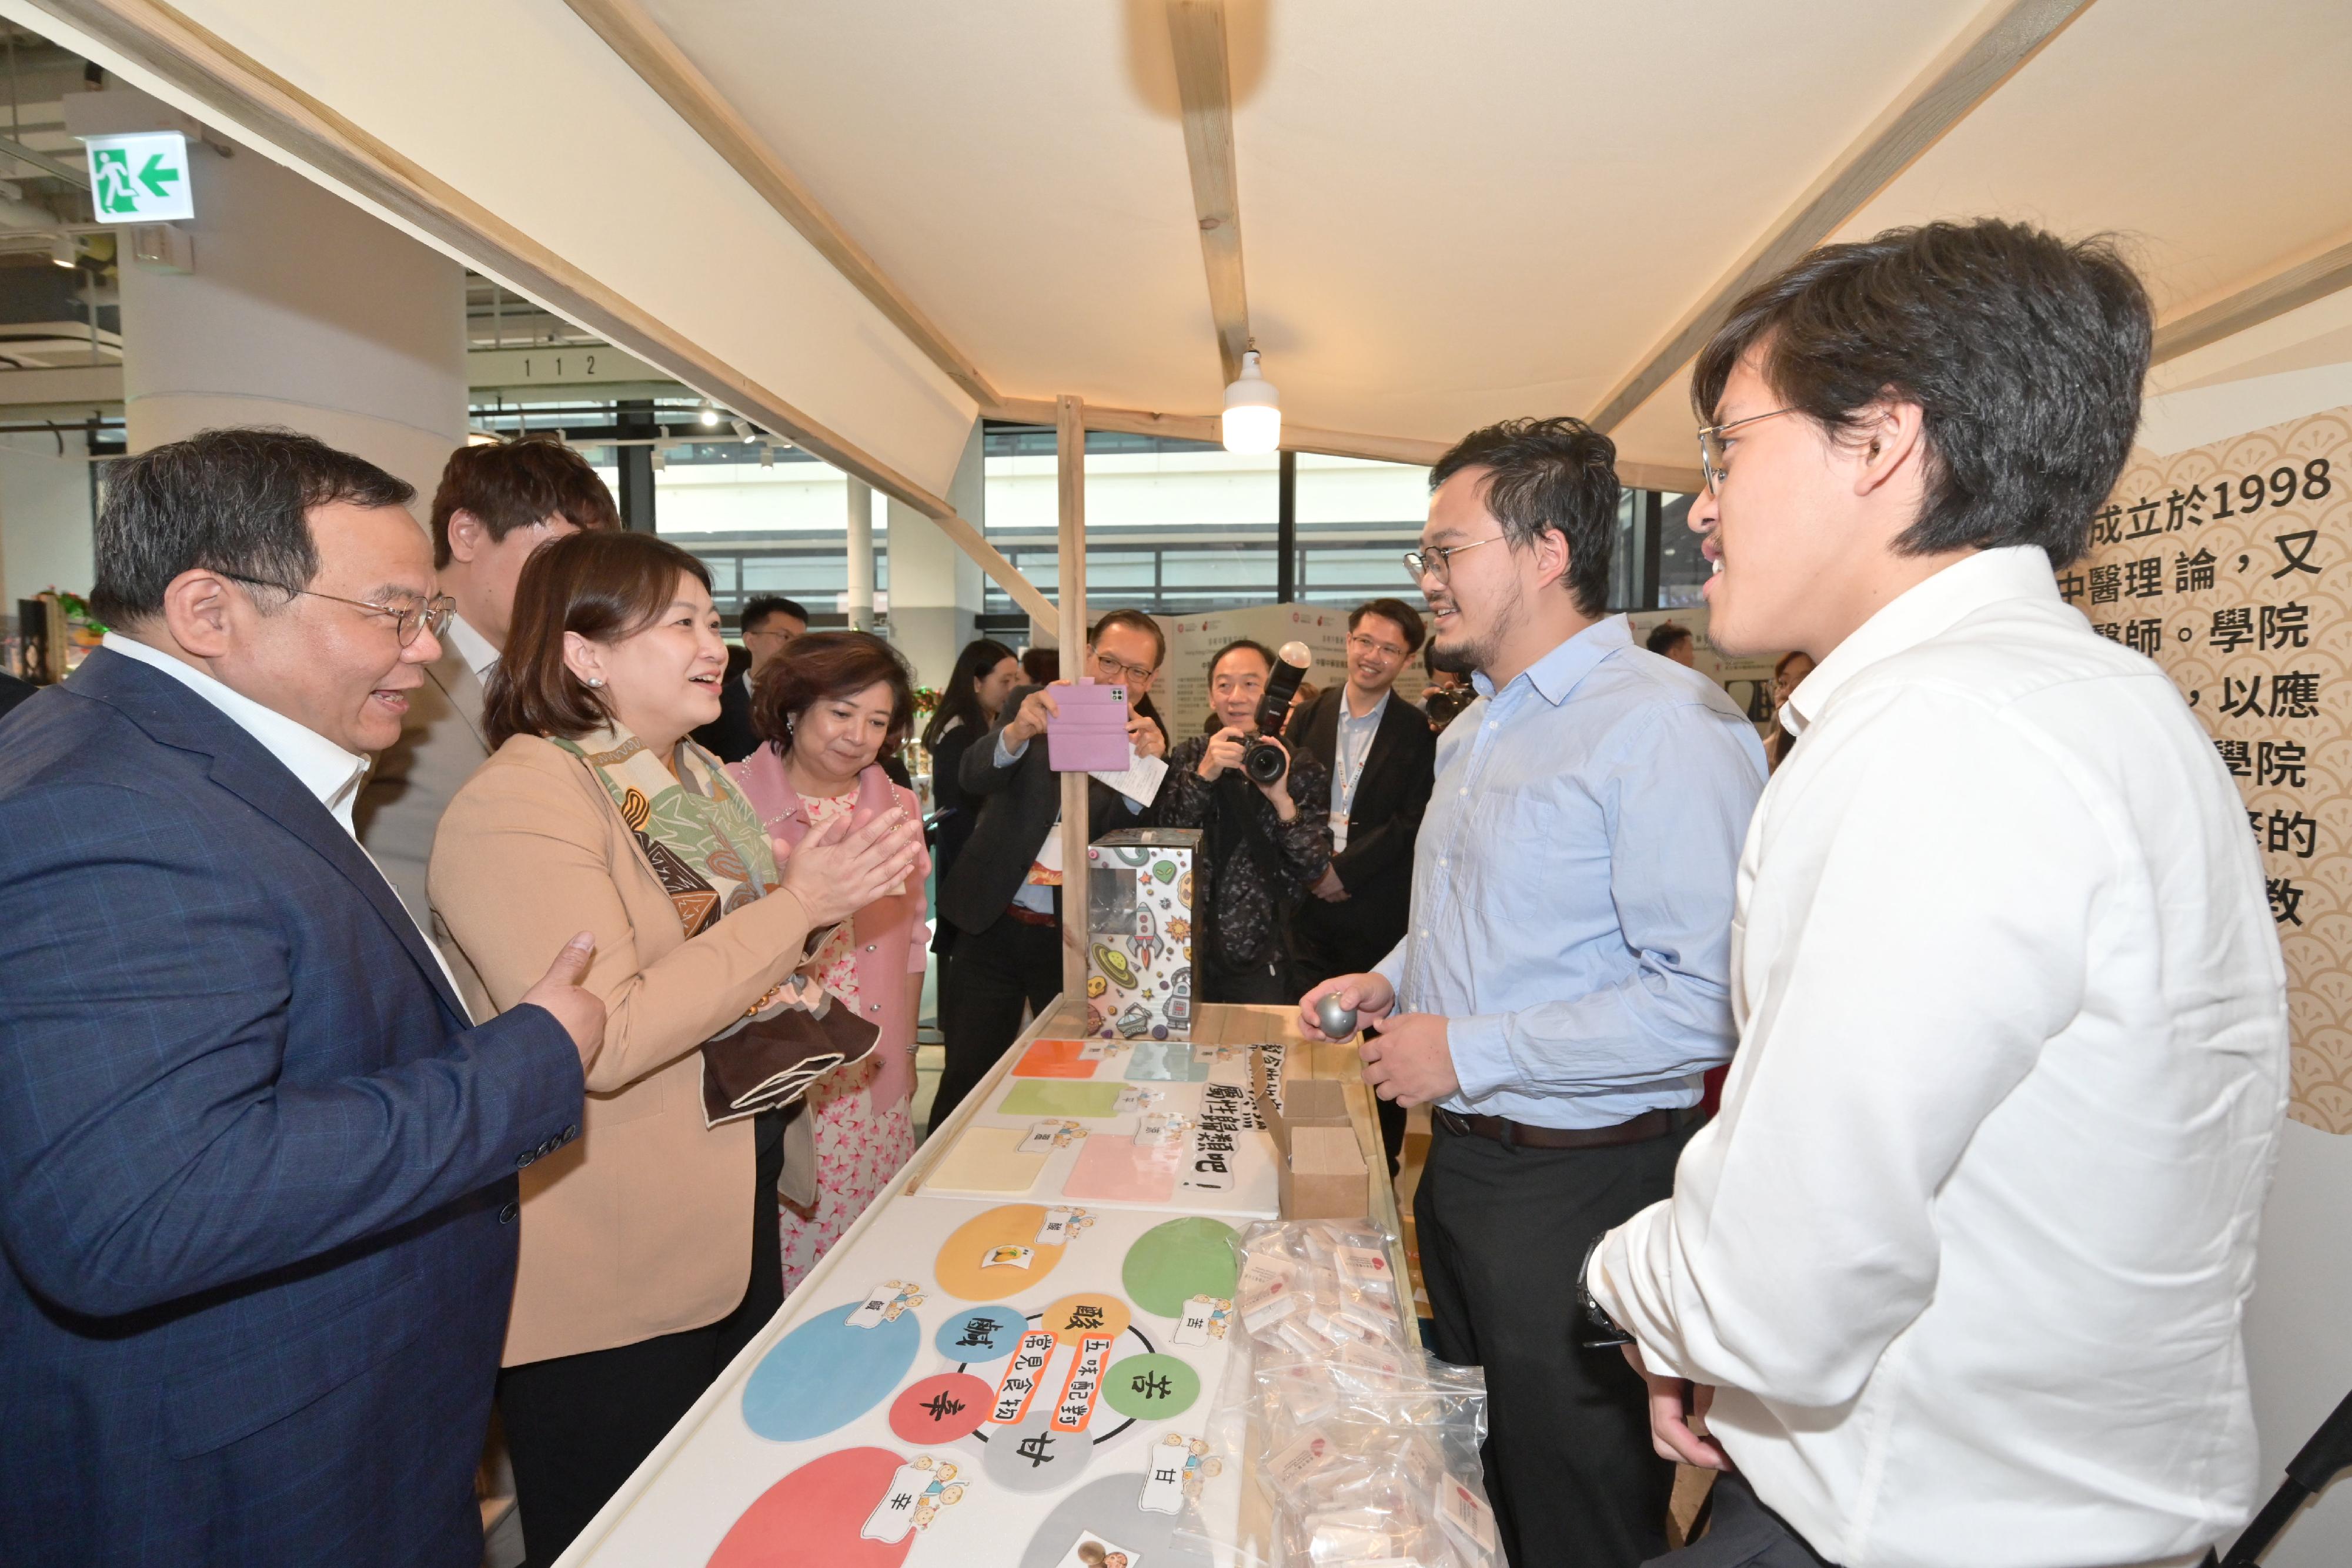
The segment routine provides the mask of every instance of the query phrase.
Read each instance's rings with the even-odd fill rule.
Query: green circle
[[[1200,1387],[1198,1374],[1178,1356],[1162,1354],[1147,1354],[1127,1357],[1113,1364],[1104,1379],[1102,1396],[1116,1413],[1139,1419],[1154,1419],[1180,1415],[1195,1402]]]
[[[1229,1300],[1234,1295],[1238,1275],[1238,1237],[1232,1228],[1211,1218],[1189,1217],[1170,1221],[1147,1231],[1129,1247],[1123,1262],[1122,1283],[1130,1301],[1144,1311],[1170,1319],[1179,1316],[1187,1299],[1199,1295]]]

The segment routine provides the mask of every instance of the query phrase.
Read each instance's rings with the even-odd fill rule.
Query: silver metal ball
[[[1319,1028],[1326,1036],[1335,1040],[1344,1039],[1354,1035],[1357,1028],[1356,1010],[1341,1007],[1337,991],[1324,996],[1318,1004],[1317,1014]]]

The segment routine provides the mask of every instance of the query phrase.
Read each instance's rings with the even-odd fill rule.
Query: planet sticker
[[[1092,954],[1096,967],[1121,988],[1131,989],[1137,985],[1137,978],[1125,955],[1104,944],[1094,945]]]

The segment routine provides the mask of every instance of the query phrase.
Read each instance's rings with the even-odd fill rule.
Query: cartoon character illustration
[[[1145,1036],[1151,1028],[1152,1021],[1150,1012],[1139,1001],[1131,1005],[1117,1020],[1118,1030],[1122,1038],[1130,1040]]]
[[[1210,1338],[1222,1340],[1226,1337],[1233,1311],[1233,1301],[1229,1299],[1219,1298],[1212,1300],[1210,1318],[1205,1331]]]
[[[1192,1438],[1186,1441],[1187,1455],[1182,1488],[1186,1499],[1195,1506],[1199,1505],[1206,1481],[1223,1473],[1222,1459],[1211,1457],[1208,1445],[1202,1439]]]
[[[914,1469],[931,1470],[933,1478],[916,1501],[913,1525],[918,1531],[927,1529],[940,1509],[952,1506],[961,1501],[965,1492],[965,1484],[953,1480],[959,1468],[953,1463],[924,1455],[913,1461]]]
[[[1096,968],[1108,977],[1111,982],[1123,989],[1133,989],[1137,984],[1137,978],[1127,956],[1106,944],[1098,943],[1093,946],[1092,954]]]
[[[1148,910],[1138,910],[1135,946],[1138,960],[1146,969],[1150,967],[1158,946],[1156,923]]]
[[[1177,873],[1177,868],[1172,861],[1160,861],[1152,866],[1152,873],[1161,883],[1173,881]]]
[[[1088,976],[1087,983],[1087,993],[1089,998],[1100,998],[1108,991],[1108,981],[1101,973],[1093,973]]]
[[[1053,1129],[1051,1139],[1052,1146],[1057,1149],[1068,1147],[1077,1139],[1086,1136],[1086,1129],[1082,1124],[1075,1120],[1059,1119],[1038,1124],[1042,1127],[1050,1125]]]
[[[1170,990],[1171,997],[1189,998],[1192,993],[1192,971],[1189,966],[1190,947],[1188,943],[1181,951],[1183,956],[1188,961],[1186,966],[1177,968],[1170,978]]]
[[[1096,1217],[1091,1211],[1082,1208],[1073,1208],[1068,1211],[1066,1231],[1066,1238],[1072,1241],[1078,1234],[1094,1224]]]
[[[1173,940],[1181,942],[1188,940],[1192,933],[1189,920],[1181,917],[1175,917],[1169,921],[1167,926],[1167,935]]]
[[[1124,1552],[1109,1550],[1097,1542],[1088,1541],[1080,1544],[1076,1551],[1077,1560],[1087,1568],[1128,1568],[1130,1557]]]
[[[916,1285],[894,1281],[898,1287],[898,1294],[883,1314],[885,1322],[898,1319],[907,1311],[922,1304],[925,1299]]]

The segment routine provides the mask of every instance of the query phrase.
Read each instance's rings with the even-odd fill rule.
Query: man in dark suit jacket
[[[970,746],[961,763],[961,780],[969,794],[982,801],[973,831],[939,896],[940,915],[957,927],[940,1019],[946,1058],[929,1125],[936,1129],[1018,1036],[1024,1008],[1041,1013],[1062,990],[1058,879],[1048,884],[1038,857],[1059,820],[1061,776],[1051,771],[1042,735],[1055,709],[1052,687],[1030,685],[1009,695],[997,725]],[[1099,621],[1089,636],[1087,670],[1097,680],[1127,686],[1129,737],[1140,756],[1165,757],[1168,737],[1144,706],[1152,679],[1165,656],[1164,636],[1151,618],[1136,611],[1113,611]],[[1097,780],[1088,780],[1089,840],[1136,822],[1141,808]]]
[[[729,648],[727,670],[720,688],[722,706],[719,718],[693,731],[693,739],[727,763],[750,757],[761,744],[751,720],[751,688],[756,680],[793,640],[807,632],[808,613],[799,602],[781,596],[756,596],[747,601],[739,620],[743,646]]]
[[[1302,993],[1333,976],[1370,971],[1402,940],[1408,927],[1415,838],[1433,784],[1434,736],[1423,711],[1392,692],[1393,683],[1425,635],[1420,614],[1400,601],[1381,598],[1360,606],[1349,616],[1348,677],[1293,720],[1287,733],[1331,770],[1334,859],[1294,915],[1295,984]],[[1396,1167],[1406,1120],[1403,1108],[1384,1098],[1376,1102],[1392,1175]]]
[[[0,716],[4,716],[34,695],[39,688],[12,674],[0,672]]]
[[[578,987],[589,950],[576,939],[520,1007],[475,1028],[433,950],[353,837],[349,811],[370,747],[390,742],[446,612],[402,482],[361,460],[290,433],[222,430],[119,462],[98,527],[97,608],[117,629],[65,685],[13,719],[0,756],[0,895],[16,914],[0,931],[0,1557],[14,1565],[197,1563],[475,1565],[483,1547],[471,1479],[482,1445],[516,1264],[516,1171],[577,1134],[584,1066],[602,1040],[604,1008]]]

